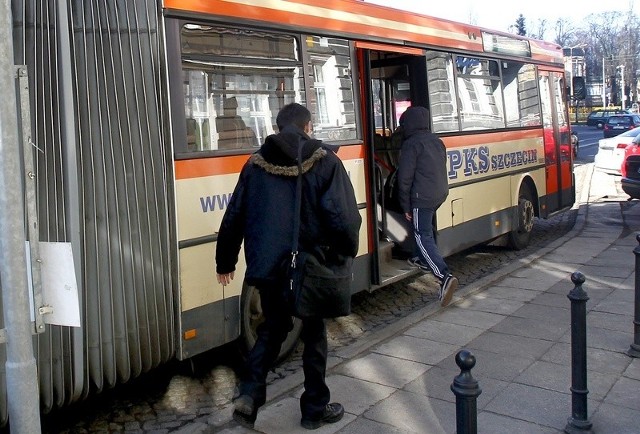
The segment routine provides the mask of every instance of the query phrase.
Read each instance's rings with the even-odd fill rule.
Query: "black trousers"
[[[261,304],[265,321],[258,326],[256,343],[250,352],[246,363],[245,372],[241,375],[240,394],[249,395],[254,399],[254,406],[259,407],[266,402],[266,378],[280,351],[282,343],[293,326],[293,320],[287,303],[285,299],[285,292],[279,288],[258,288],[261,298]],[[327,358],[327,339],[325,323],[323,319],[302,319],[303,324],[301,336],[304,346],[303,355],[304,389],[300,402],[302,417],[306,419],[317,419],[321,416],[330,399],[330,392],[325,381]]]

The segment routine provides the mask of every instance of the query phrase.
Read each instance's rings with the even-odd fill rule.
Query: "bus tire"
[[[260,300],[260,296],[259,292],[256,288],[245,283],[242,291],[240,311],[241,333],[239,340],[239,345],[241,354],[245,359],[253,347],[257,338],[257,328],[264,320]],[[285,340],[282,344],[280,352],[275,362],[277,364],[283,361],[297,348],[302,328],[302,322],[299,318],[294,318],[293,328]]]
[[[520,189],[518,204],[518,219],[515,226],[515,229],[509,233],[509,246],[516,250],[521,250],[527,247],[529,244],[534,223],[535,213],[531,190],[527,186],[523,185]]]

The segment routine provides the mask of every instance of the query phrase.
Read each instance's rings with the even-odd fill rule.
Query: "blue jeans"
[[[437,247],[434,236],[433,219],[436,210],[427,208],[413,208],[413,212],[412,219],[415,239],[416,241],[416,256],[420,257],[423,263],[429,266],[435,276],[442,281],[449,273],[449,269],[441,255]]]

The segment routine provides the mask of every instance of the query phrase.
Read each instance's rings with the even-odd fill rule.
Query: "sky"
[[[514,24],[520,13],[525,17],[526,23],[535,22],[541,19],[547,20],[547,28],[551,28],[558,18],[565,17],[577,24],[589,14],[610,11],[628,12],[631,6],[636,14],[640,14],[640,0],[518,0],[514,1],[498,0],[457,0],[439,1],[417,0],[363,0],[368,2],[416,12],[460,22],[475,24],[482,27],[495,30],[508,31],[509,26]]]

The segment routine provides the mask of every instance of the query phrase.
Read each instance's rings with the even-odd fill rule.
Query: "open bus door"
[[[575,184],[573,178],[573,168],[569,122],[563,91],[564,87],[564,79],[562,73],[540,70],[539,74],[540,90],[542,105],[542,117],[544,132],[544,147],[546,167],[546,193],[545,200],[541,202],[541,216],[545,217],[558,210],[572,206],[575,200]]]
[[[392,195],[392,184],[397,166],[402,139],[397,130],[400,116],[411,105],[428,107],[428,94],[426,84],[426,59],[424,50],[418,49],[357,42],[356,47],[361,77],[362,106],[364,129],[369,165],[368,169],[372,187],[370,191],[369,228],[370,250],[372,254],[372,273],[371,280],[374,286],[382,286],[417,272],[417,269],[408,266],[406,258],[412,255],[414,242],[411,226],[397,206]]]

